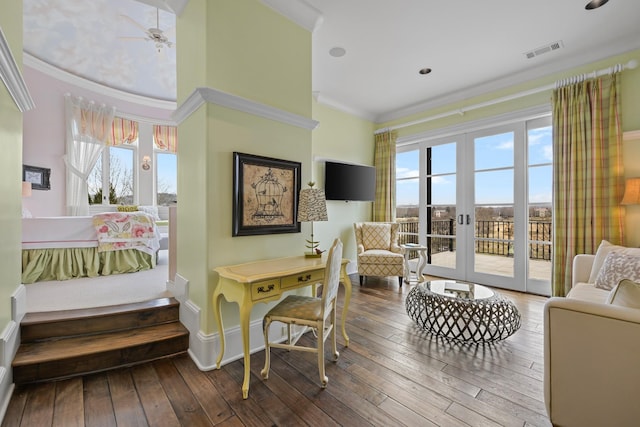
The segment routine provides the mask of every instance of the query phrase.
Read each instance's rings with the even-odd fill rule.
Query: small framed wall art
[[[301,163],[234,152],[233,157],[233,226],[232,235],[237,236],[300,232],[300,224],[297,220],[298,198],[300,190],[300,177]]]
[[[51,170],[49,168],[35,167],[36,166],[23,165],[23,175],[22,180],[25,182],[31,182],[33,190],[50,190],[50,174]]]

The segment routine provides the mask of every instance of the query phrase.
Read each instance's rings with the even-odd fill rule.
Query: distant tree
[[[118,157],[110,155],[109,161],[110,165],[109,172],[109,204],[130,204],[133,198],[133,172],[132,168],[122,165]],[[102,162],[100,158],[96,164],[87,181],[88,187],[89,200],[90,204],[102,204]]]
[[[102,192],[102,188],[99,188],[93,196],[89,193],[89,204],[102,204],[103,195]],[[116,194],[115,189],[110,182],[109,189],[109,204],[118,204],[118,198]]]

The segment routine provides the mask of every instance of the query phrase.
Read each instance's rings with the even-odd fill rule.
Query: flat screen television
[[[373,201],[375,197],[375,189],[376,173],[374,167],[326,161],[325,166],[325,195],[327,200],[362,201]]]

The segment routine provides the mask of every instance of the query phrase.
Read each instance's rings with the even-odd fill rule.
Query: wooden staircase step
[[[175,298],[171,297],[121,305],[72,310],[36,313],[27,313],[21,323],[21,342],[25,343],[62,337],[91,334],[142,327],[150,325],[175,321],[179,319],[179,303]]]
[[[76,336],[45,341],[21,344],[12,364],[14,381],[18,384],[51,380],[86,374],[145,362],[186,352],[189,344],[189,332],[180,322],[173,322],[155,325],[104,333],[98,335]]]

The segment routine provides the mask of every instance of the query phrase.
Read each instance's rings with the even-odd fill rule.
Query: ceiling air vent
[[[532,50],[525,53],[526,58],[529,59],[536,57],[549,52],[557,50],[563,47],[562,41],[558,41]]]

